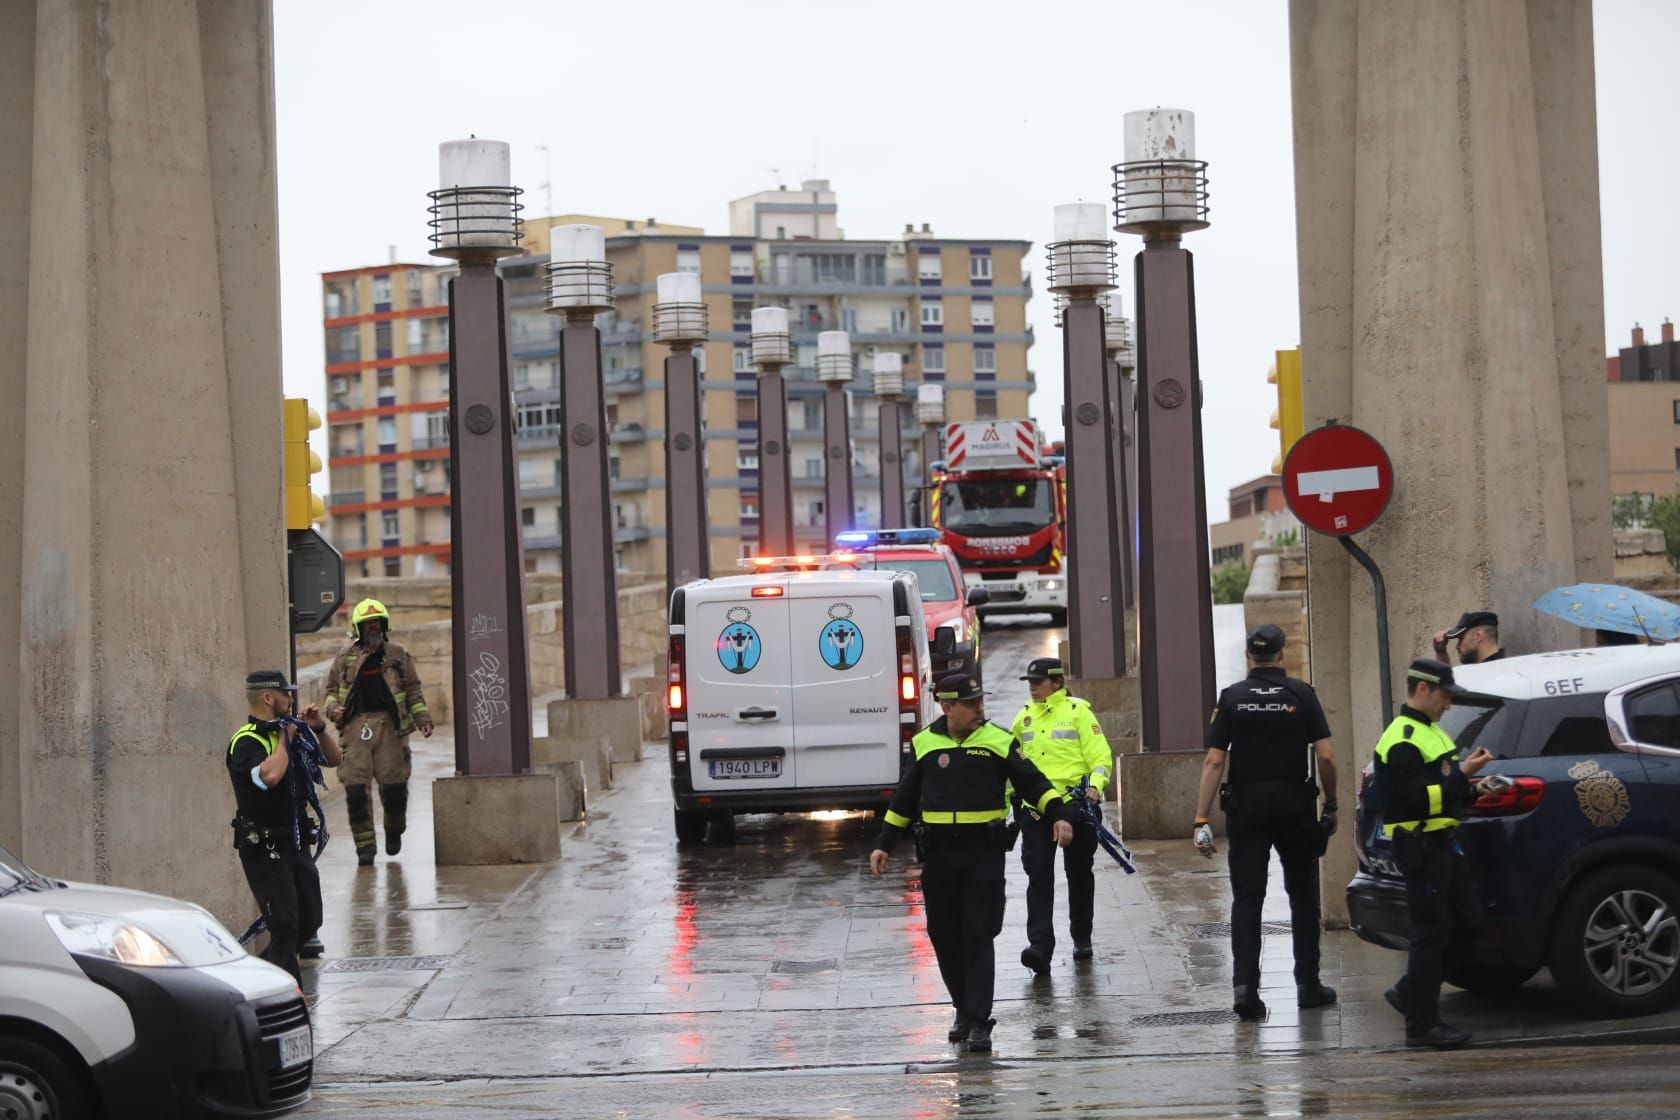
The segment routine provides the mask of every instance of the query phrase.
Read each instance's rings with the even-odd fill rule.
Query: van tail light
[[[668,709],[672,719],[678,720],[686,718],[685,691],[685,639],[681,636],[672,636],[669,641],[668,652]]]
[[[899,663],[899,705],[901,758],[907,760],[913,755],[912,741],[917,729],[916,725],[919,714],[920,682],[916,661],[914,639],[908,627],[900,626],[897,630],[897,648]]]
[[[1543,778],[1529,776],[1498,776],[1506,780],[1477,798],[1469,810],[1470,815],[1476,817],[1512,816],[1528,813],[1539,806],[1544,796],[1546,784]]]

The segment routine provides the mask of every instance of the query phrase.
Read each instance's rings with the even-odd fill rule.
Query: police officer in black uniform
[[[1194,831],[1197,848],[1210,859],[1214,852],[1209,822],[1214,795],[1229,758],[1229,776],[1221,792],[1230,846],[1228,856],[1232,895],[1233,1008],[1242,1019],[1263,1019],[1267,1010],[1260,997],[1261,918],[1272,848],[1278,851],[1291,910],[1297,1002],[1301,1009],[1334,1004],[1337,993],[1320,981],[1320,905],[1317,862],[1336,826],[1336,769],[1328,724],[1313,688],[1288,676],[1280,665],[1286,637],[1279,627],[1267,623],[1250,632],[1245,643],[1252,668],[1247,678],[1222,691],[1203,740],[1206,747]],[[1325,794],[1322,817],[1317,810],[1318,784]]]
[[[919,820],[924,863],[922,882],[928,935],[957,1014],[947,1037],[952,1042],[966,1041],[971,1052],[991,1050],[995,939],[1001,930],[1005,907],[1004,856],[1016,838],[1007,818],[1006,785],[1026,804],[1053,821],[1053,839],[1064,848],[1074,836],[1054,787],[1026,757],[1014,735],[984,718],[984,692],[972,675],[957,673],[941,678],[935,690],[944,715],[913,738],[915,760],[901,777],[870,859],[873,874],[881,875],[902,832]]]
[[[308,776],[302,765],[292,766],[288,739],[296,730],[279,722],[292,711],[297,689],[279,669],[250,672],[245,681],[252,718],[231,737],[226,762],[236,800],[235,843],[247,881],[267,923],[270,940],[261,957],[289,971],[302,984],[298,952],[301,943],[315,935],[323,916],[318,874],[309,852],[313,826],[305,810]],[[328,765],[337,765],[343,757],[317,706],[311,705],[299,715],[316,733]]]

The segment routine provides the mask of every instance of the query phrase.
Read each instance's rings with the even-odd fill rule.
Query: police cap
[[[1284,649],[1286,638],[1284,631],[1276,625],[1267,623],[1257,627],[1248,634],[1246,641],[1246,648],[1251,655],[1262,657],[1274,656]]]
[[[1050,679],[1060,679],[1064,677],[1065,670],[1060,659],[1048,657],[1032,660],[1027,667],[1026,674],[1019,679],[1027,681],[1040,681]]]
[[[1469,629],[1485,626],[1497,629],[1500,622],[1496,613],[1489,611],[1467,611],[1462,614],[1455,626],[1445,632],[1445,637],[1449,639],[1456,639]]]
[[[963,673],[953,673],[940,678],[936,685],[935,698],[944,702],[966,701],[978,699],[990,694],[982,689],[980,684],[973,676]]]
[[[284,672],[276,669],[253,670],[247,675],[245,685],[247,691],[274,690],[295,693],[298,687],[290,682]]]
[[[1420,681],[1443,688],[1448,692],[1455,695],[1463,693],[1465,689],[1455,683],[1452,667],[1445,662],[1433,658],[1421,657],[1411,662],[1406,675],[1409,682]]]

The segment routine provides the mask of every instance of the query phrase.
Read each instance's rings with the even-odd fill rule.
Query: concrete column
[[[759,517],[758,550],[759,555],[790,555],[796,551],[793,521],[790,461],[787,434],[786,388],[780,366],[760,366],[758,377]]]
[[[900,405],[896,398],[881,400],[878,411],[878,423],[880,454],[881,502],[881,526],[886,529],[908,525],[905,497],[902,432]]]
[[[266,4],[68,2],[40,7],[34,35],[34,127],[28,291],[19,658],[21,831],[24,856],[55,874],[159,890],[203,902],[231,923],[249,919],[253,907],[227,841],[232,794],[222,758],[229,735],[246,716],[242,674],[259,660],[278,665],[286,647],[281,567],[278,338],[269,9]]]
[[[694,351],[687,347],[674,350],[665,360],[666,477],[667,603],[671,592],[688,581],[710,577],[709,524],[707,514],[704,429],[702,405],[703,397]]]
[[[1124,526],[1122,568],[1126,609],[1135,611],[1136,598],[1138,526],[1138,469],[1136,432],[1137,424],[1135,401],[1135,368],[1116,367],[1116,386],[1118,394],[1118,419],[1121,435],[1121,454],[1124,471],[1122,503]]]
[[[562,506],[564,627],[566,692],[569,699],[602,700],[622,696],[613,517],[611,513],[608,443],[600,353],[600,333],[591,320],[566,323],[561,332],[562,425],[562,487],[565,498]]]
[[[1102,308],[1093,298],[1070,298],[1063,313],[1066,456],[1067,470],[1067,554],[1070,676],[1108,680],[1126,675],[1126,649],[1117,508],[1112,489],[1115,478],[1110,420],[1112,414]]]
[[[0,212],[14,219],[0,224],[0,259],[11,263],[0,272],[0,398],[9,403],[0,413],[0,651],[6,660],[15,659],[20,637],[19,588],[21,577],[26,422],[25,417],[28,323],[31,191],[34,100],[35,3],[0,4],[0,150],[8,154],[0,163]],[[0,843],[17,852],[23,847],[19,723],[19,674],[0,670]]]
[[[1395,465],[1396,493],[1384,518],[1361,541],[1386,574],[1391,615],[1390,656],[1396,671],[1429,648],[1429,635],[1472,606],[1499,611],[1506,647],[1517,653],[1578,644],[1579,632],[1528,608],[1538,594],[1562,583],[1609,578],[1610,554],[1594,78],[1589,0],[1426,0],[1406,5],[1292,0],[1290,7],[1305,420],[1308,430],[1332,418],[1364,427],[1385,444]],[[1312,673],[1339,748],[1344,819],[1381,727],[1370,584],[1333,540],[1308,537]],[[1323,877],[1326,920],[1345,922],[1344,887],[1355,866],[1351,844],[1332,844]]]
[[[830,383],[825,386],[824,401],[825,462],[825,537],[817,551],[824,552],[830,548],[837,534],[852,528],[854,519],[853,481],[847,398],[843,384]]]

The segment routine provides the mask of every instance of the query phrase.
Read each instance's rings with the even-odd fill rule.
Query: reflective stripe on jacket
[[[1111,778],[1113,763],[1112,751],[1088,701],[1069,695],[1065,689],[1059,689],[1043,702],[1029,701],[1016,716],[1012,730],[1021,743],[1024,753],[1063,795],[1088,775],[1092,786],[1100,791],[1105,789]]]
[[[1375,771],[1381,793],[1384,835],[1392,836],[1396,829],[1411,831],[1435,831],[1456,826],[1473,798],[1468,783],[1454,761],[1458,746],[1436,723],[1407,707],[1388,726],[1375,748]]]
[[[384,644],[384,658],[381,670],[398,709],[398,735],[411,734],[422,715],[429,718],[422,685],[412,657],[404,647],[388,639]],[[358,641],[352,643],[336,657],[328,677],[325,706],[346,705],[364,662],[371,652]]]
[[[1054,818],[1057,793],[1049,781],[1026,759],[1013,735],[994,724],[984,723],[960,742],[949,734],[945,716],[913,737],[914,760],[906,768],[886,813],[877,846],[890,852],[901,831],[918,819],[928,826],[978,824],[1005,820],[1008,816],[1006,789],[1012,783],[1028,803]]]

